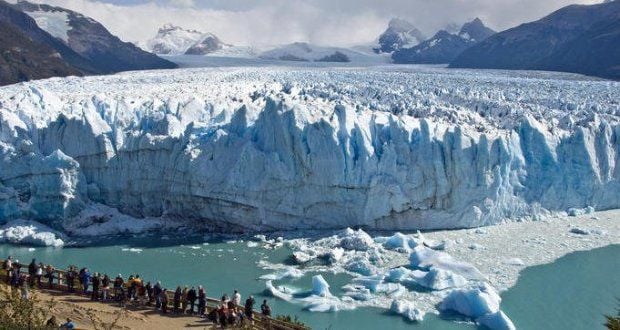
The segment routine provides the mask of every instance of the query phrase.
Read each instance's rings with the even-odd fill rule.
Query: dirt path
[[[48,307],[48,302],[53,299],[55,303],[50,314],[55,316],[59,323],[63,323],[67,318],[71,318],[79,329],[95,329],[90,317],[89,313],[97,316],[103,322],[109,324],[113,322],[122,311],[116,303],[107,303],[95,302],[83,296],[73,295],[68,295],[55,291],[37,290],[36,293],[43,306]],[[204,319],[194,316],[179,316],[170,314],[164,315],[157,311],[152,307],[135,307],[128,305],[126,311],[117,323],[116,329],[146,330],[165,329],[181,329],[185,328],[198,329],[215,329],[214,325]],[[104,329],[100,325],[99,329]]]

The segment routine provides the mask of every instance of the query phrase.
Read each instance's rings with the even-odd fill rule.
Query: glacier
[[[620,208],[620,83],[567,74],[458,70],[423,66],[317,67],[211,68],[133,72],[108,76],[55,78],[1,87],[0,95],[0,221],[30,220],[77,235],[89,232],[88,225],[119,227],[120,222],[142,221],[144,228],[158,228],[176,222],[206,230],[229,232],[357,228],[396,230],[471,228],[515,220],[534,220],[558,212]],[[354,244],[368,240],[361,236]]]

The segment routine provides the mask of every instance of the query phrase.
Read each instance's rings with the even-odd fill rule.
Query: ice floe
[[[0,227],[0,242],[29,245],[42,246],[61,247],[66,243],[62,240],[63,235],[52,229],[44,225],[34,221],[24,220],[13,220]]]

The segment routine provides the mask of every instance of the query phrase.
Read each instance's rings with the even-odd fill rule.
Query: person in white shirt
[[[234,290],[234,293],[232,299],[233,304],[237,307],[239,307],[241,302],[241,296],[237,290]]]

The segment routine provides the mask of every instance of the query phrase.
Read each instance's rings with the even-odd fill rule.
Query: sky
[[[348,46],[372,43],[385,30],[390,19],[396,17],[408,20],[429,36],[449,24],[460,24],[478,17],[495,30],[503,30],[525,22],[536,20],[566,5],[575,3],[586,4],[601,2],[601,0],[30,0],[34,2],[47,3],[78,11],[103,23],[110,31],[126,41],[143,42],[153,37],[163,24],[168,23],[205,32],[212,32],[225,42],[236,45],[275,45],[301,41],[328,46]]]

